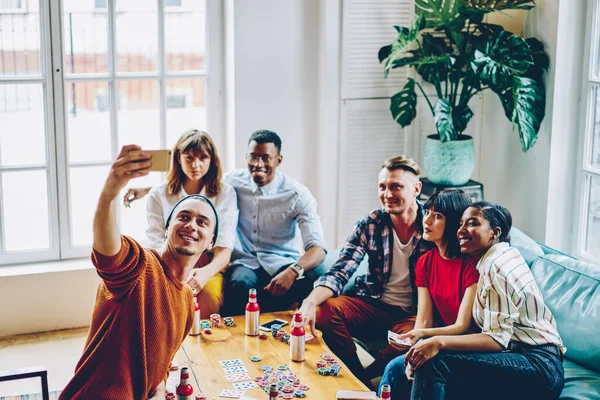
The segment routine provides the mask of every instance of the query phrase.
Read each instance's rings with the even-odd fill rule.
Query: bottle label
[[[259,323],[260,313],[257,311],[246,311],[245,316],[245,331],[246,335],[255,336],[259,334]]]
[[[290,356],[291,360],[297,362],[304,361],[305,355],[305,336],[291,336],[290,341]]]

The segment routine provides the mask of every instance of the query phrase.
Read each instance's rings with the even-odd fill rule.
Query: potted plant
[[[379,59],[384,65],[384,77],[393,69],[408,66],[413,67],[423,80],[434,87],[437,99],[428,96],[419,82],[410,78],[401,91],[392,97],[390,108],[393,118],[403,127],[409,126],[416,116],[417,88],[422,93],[433,115],[437,133],[427,138],[424,151],[424,169],[431,182],[448,185],[461,185],[470,180],[474,167],[474,149],[472,138],[463,134],[473,114],[469,106],[470,98],[483,91],[489,89],[498,95],[506,116],[518,129],[521,145],[524,153],[535,144],[540,126],[545,114],[545,94],[542,80],[543,70],[548,70],[549,60],[541,42],[533,37],[525,39],[505,30],[500,26],[484,22],[485,14],[512,9],[532,9],[535,5],[532,0],[415,0],[416,20],[411,27],[395,26],[399,37],[391,44],[379,49]]]

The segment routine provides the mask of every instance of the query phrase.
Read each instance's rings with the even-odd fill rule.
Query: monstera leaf
[[[438,28],[442,26],[457,29],[461,29],[465,26],[466,17],[459,12],[462,9],[464,0],[415,0],[415,8],[417,14],[426,18],[427,22],[426,26],[429,28]]]
[[[444,142],[454,140],[458,137],[458,133],[455,128],[453,120],[453,111],[449,99],[442,98],[437,101],[433,108],[434,114],[434,122],[441,141]]]
[[[472,9],[486,13],[491,12],[512,9],[522,9],[527,10],[531,9],[535,6],[535,2],[532,0],[464,0],[464,5],[465,9]]]
[[[413,25],[409,28],[397,26],[393,27],[398,31],[398,38],[390,45],[382,47],[379,51],[378,56],[380,62],[387,59],[384,70],[384,76],[386,78],[392,68],[397,68],[394,63],[405,55],[410,46],[417,38],[419,33],[425,26],[425,21],[423,17],[419,16]]]
[[[540,83],[533,79],[525,77],[515,77],[513,90],[514,94],[514,110],[512,120],[518,127],[521,144],[524,152],[530,149],[535,143],[537,139],[537,132],[539,131],[541,123],[545,115],[545,97],[544,90]]]
[[[409,126],[416,116],[417,96],[415,90],[415,81],[409,78],[402,91],[394,95],[391,99],[390,110],[394,119],[403,127]]]
[[[488,41],[482,51],[476,50],[472,67],[479,76],[481,81],[493,88],[500,88],[511,84],[514,76],[525,74],[530,66],[534,63],[533,57],[531,53],[531,49],[525,40],[509,32],[501,30],[495,33],[493,37]]]

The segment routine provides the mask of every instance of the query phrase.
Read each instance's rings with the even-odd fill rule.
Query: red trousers
[[[356,353],[356,347],[352,337],[362,340],[368,340],[372,339],[387,340],[387,331],[391,330],[397,333],[404,333],[413,329],[416,317],[404,311],[401,307],[389,305],[379,300],[369,298],[345,296],[340,296],[328,299],[317,308],[316,326],[322,331],[325,342],[334,353],[343,360]],[[375,363],[382,366],[381,370],[389,361],[404,352],[389,345],[377,356]]]

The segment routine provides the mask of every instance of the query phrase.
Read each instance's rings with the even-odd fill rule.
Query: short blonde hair
[[[411,158],[404,155],[399,155],[397,156],[389,157],[383,162],[382,168],[385,168],[390,171],[396,170],[400,169],[408,171],[414,174],[418,177],[420,174],[420,168],[416,162]]]

